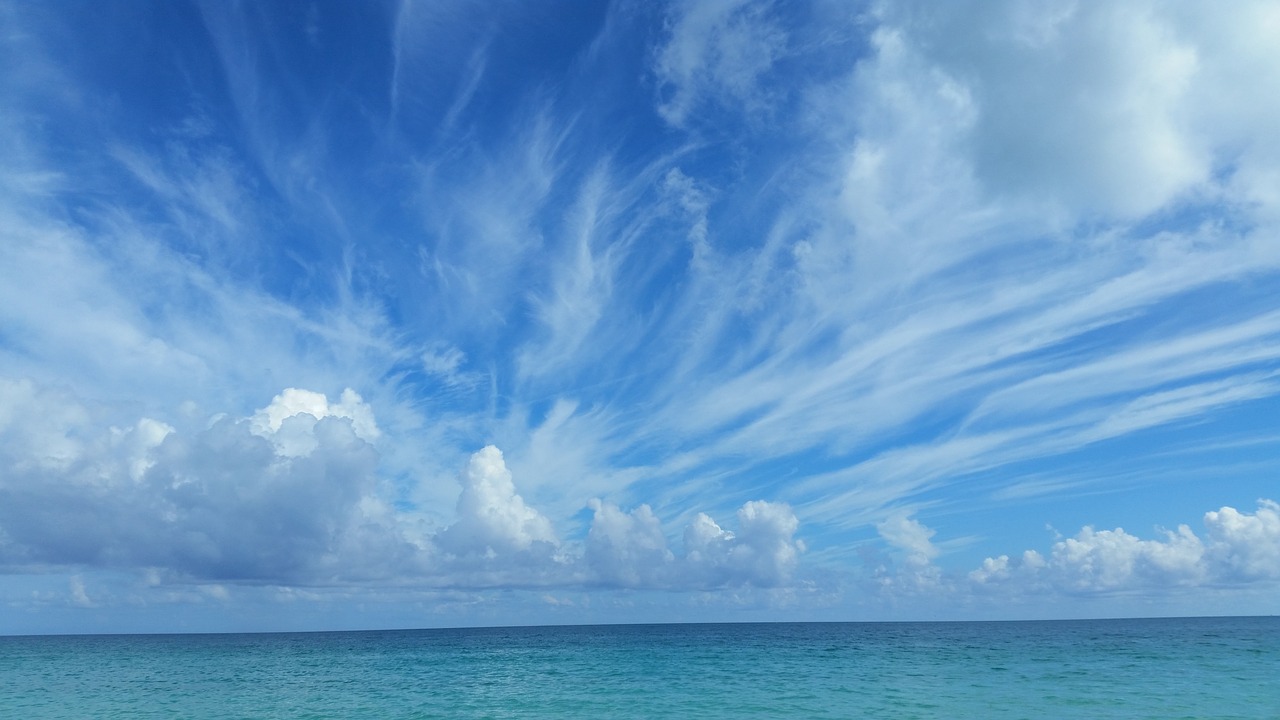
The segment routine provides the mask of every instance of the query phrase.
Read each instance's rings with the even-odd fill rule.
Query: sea
[[[1153,718],[1280,718],[1280,617],[998,622],[693,624],[532,627],[269,634],[41,636],[0,637],[0,718],[209,718],[733,718]]]

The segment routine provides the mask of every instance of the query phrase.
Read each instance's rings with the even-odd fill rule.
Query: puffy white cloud
[[[805,548],[803,542],[793,538],[800,524],[791,508],[785,504],[757,500],[746,503],[736,514],[739,529],[729,553],[729,566],[743,581],[762,586],[776,586],[785,582],[796,563],[798,556]]]
[[[345,569],[381,564],[377,557],[332,558],[348,531],[363,524],[361,500],[375,491],[377,456],[372,447],[356,434],[349,419],[332,416],[304,424],[301,418],[285,418],[280,431],[307,438],[312,448],[303,453],[292,443],[279,452],[273,444],[251,432],[246,423],[224,419],[195,435],[173,435],[158,449],[156,462],[147,475],[148,496],[137,500],[148,502],[159,523],[153,531],[168,536],[165,549],[141,553],[142,565],[160,565],[208,578],[316,581],[323,567],[342,576]],[[386,539],[395,545],[391,531]]]
[[[1270,130],[1280,112],[1273,90],[1277,79],[1274,73],[1246,75],[1248,68],[1273,67],[1280,57],[1274,43],[1265,42],[1280,24],[1274,4],[1243,2],[1229,14],[1196,3],[1081,3],[1069,1],[1031,4],[1015,0],[991,2],[881,3],[880,57],[866,69],[901,95],[923,97],[942,79],[972,108],[957,149],[969,160],[982,183],[997,194],[1049,204],[1074,215],[1138,217],[1209,189],[1226,173],[1227,186],[1261,201],[1275,194],[1263,189],[1259,180],[1274,169],[1277,144]],[[885,37],[894,37],[895,53],[906,53],[922,64],[907,66],[885,54]],[[910,72],[890,74],[886,59]]]
[[[1175,586],[1229,585],[1280,579],[1280,505],[1263,498],[1252,515],[1227,506],[1205,514],[1206,536],[1202,539],[1185,525],[1163,533],[1163,539],[1142,539],[1119,528],[1104,531],[1085,526],[1076,536],[1055,542],[1046,558],[1033,550],[1026,551],[1019,562],[1005,555],[986,559],[981,567],[969,573],[969,580],[979,586],[1001,586],[1031,590],[1054,589],[1071,593],[1098,593]]]
[[[1143,585],[1193,584],[1201,579],[1204,546],[1186,525],[1167,533],[1165,540],[1142,540],[1121,529],[1096,531],[1090,527],[1083,528],[1077,536],[1060,541],[1053,546],[1047,567],[1054,575],[1054,582],[1065,589],[1079,591],[1101,591],[1125,589]]]
[[[1033,572],[1045,566],[1046,562],[1042,555],[1034,550],[1026,550],[1019,561],[1012,561],[1008,555],[1001,555],[995,558],[986,557],[980,567],[968,573],[969,580],[979,585],[999,583],[1009,579],[1016,572],[1020,571]]]
[[[699,513],[686,528],[683,538],[687,561],[692,565],[711,568],[725,566],[735,539],[734,533],[723,529],[706,513]]]
[[[1256,512],[1251,515],[1229,507],[1206,513],[1204,520],[1209,541],[1208,557],[1218,576],[1228,581],[1243,581],[1280,578],[1280,505],[1271,500],[1262,499]]]
[[[547,555],[553,553],[558,543],[550,520],[526,504],[515,488],[511,473],[507,468],[500,450],[490,445],[472,455],[467,468],[459,477],[462,487],[457,507],[457,520],[436,537],[441,549],[456,556],[466,556],[490,559],[511,559],[513,553],[521,553],[536,549]]]
[[[375,442],[381,436],[371,409],[356,392],[348,388],[343,391],[340,402],[331,404],[323,393],[288,387],[251,418],[250,425],[254,434],[270,439],[281,454],[292,457],[308,454],[316,447],[313,431],[314,424],[325,417],[339,417],[351,420],[353,431],[366,442]]]
[[[285,392],[269,407],[246,421],[222,417],[200,431],[182,430],[148,417],[127,428],[102,427],[87,408],[71,397],[27,382],[5,382],[0,390],[16,403],[7,406],[13,414],[0,423],[0,455],[11,470],[0,481],[0,565],[31,568],[61,565],[133,569],[154,568],[178,578],[315,583],[402,572],[415,567],[417,548],[403,539],[377,499],[377,453],[359,432],[373,433],[372,414],[351,391],[331,407],[320,393]],[[274,412],[285,406],[317,412],[322,417]]]
[[[1001,581],[1008,578],[1010,573],[1010,558],[1006,555],[1001,555],[995,558],[985,558],[981,566],[968,574],[969,580],[981,584]]]
[[[590,504],[594,514],[586,542],[585,560],[593,577],[604,584],[625,587],[662,587],[670,583],[675,557],[669,549],[659,521],[648,505],[642,505],[627,514],[615,506],[594,499]]]

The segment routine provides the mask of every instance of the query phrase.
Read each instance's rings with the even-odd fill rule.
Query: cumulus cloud
[[[736,514],[738,532],[723,529],[707,515],[700,512],[684,532],[684,555],[677,555],[670,546],[661,521],[650,506],[643,504],[629,511],[595,498],[587,504],[593,514],[584,540],[571,542],[559,540],[551,520],[523,500],[499,450],[492,445],[474,453],[459,480],[462,487],[455,521],[432,538],[442,574],[434,582],[475,587],[511,585],[562,586],[588,585],[635,589],[710,589],[741,586],[775,587],[787,584],[805,547],[795,536],[800,522],[787,504],[758,501],[747,502]]]
[[[1254,514],[1242,513],[1229,506],[1206,513],[1204,520],[1208,537],[1207,560],[1215,570],[1215,575],[1226,581],[1244,582],[1254,580],[1280,578],[1280,504],[1263,498]]]
[[[351,389],[333,403],[322,393],[289,387],[247,418],[217,417],[206,425],[180,428],[146,417],[129,426],[100,428],[93,412],[70,395],[27,381],[0,382],[0,460],[11,470],[0,477],[0,567],[19,572],[51,567],[132,570],[158,581],[264,583],[294,586],[387,582],[461,588],[600,585],[644,589],[709,588],[740,585],[777,586],[787,582],[804,544],[793,538],[799,523],[787,505],[749,502],[738,513],[738,533],[725,531],[703,514],[686,530],[686,555],[678,558],[668,547],[661,522],[647,505],[628,511],[593,500],[594,518],[584,541],[564,543],[558,537],[551,519],[524,501],[498,447],[487,446],[473,454],[458,479],[461,486],[453,521],[434,535],[415,525],[417,514],[397,510],[378,477],[377,426],[372,409]]]
[[[458,477],[463,487],[457,505],[457,520],[437,536],[437,543],[442,549],[456,556],[495,560],[500,558],[510,560],[516,555],[532,552],[548,556],[554,553],[559,544],[549,519],[528,505],[516,491],[512,476],[499,449],[490,445],[472,455],[466,470]]]
[[[1096,531],[1089,527],[1083,528],[1076,537],[1064,539],[1053,546],[1047,565],[1057,584],[1065,589],[1081,591],[1105,591],[1144,585],[1196,584],[1201,578],[1204,544],[1184,524],[1175,531],[1166,531],[1164,540],[1142,540],[1120,529]]]
[[[324,582],[404,570],[414,550],[386,520],[385,509],[376,492],[377,453],[362,435],[377,436],[371,413],[351,390],[331,406],[322,394],[288,390],[250,419],[220,418],[204,429],[183,431],[148,417],[127,428],[95,426],[91,412],[72,397],[30,383],[9,381],[0,386],[15,413],[0,426],[0,451],[12,471],[0,480],[0,564],[16,567],[71,565],[133,569],[157,568],[174,577],[202,580]]]
[[[788,582],[805,547],[803,541],[794,538],[800,523],[787,504],[758,501],[747,502],[736,513],[737,533],[722,528],[708,515],[700,512],[683,532],[684,556],[678,557],[670,550],[658,520],[646,504],[626,514],[614,505],[594,501],[591,506],[596,511],[588,536],[585,557],[591,577],[602,584],[632,587],[710,588],[749,585],[759,587],[777,587]]]
[[[737,576],[750,583],[763,586],[774,586],[784,583],[805,547],[802,541],[794,539],[799,523],[791,508],[785,504],[762,501],[749,501],[736,513],[739,529],[729,553],[730,565]]]
[[[372,411],[359,395],[349,388],[344,390],[338,403],[330,403],[324,394],[295,388],[288,388],[274,398],[269,405],[257,411],[250,420],[250,427],[254,434],[271,440],[281,454],[292,457],[308,454],[315,449],[314,424],[327,417],[338,417],[350,420],[353,431],[362,439],[372,444],[381,434],[374,419]]]
[[[604,584],[625,587],[661,587],[670,583],[675,557],[669,549],[659,521],[648,505],[642,505],[626,514],[616,506],[593,500],[590,505],[594,513],[586,543],[585,560],[594,578]]]
[[[1258,197],[1265,195],[1250,178],[1261,177],[1259,162],[1274,163],[1276,143],[1261,116],[1275,117],[1278,106],[1267,91],[1237,92],[1255,84],[1241,75],[1245,67],[1262,67],[1277,61],[1275,46],[1257,40],[1279,24],[1273,5],[1245,2],[1229,14],[1193,4],[1136,2],[1123,4],[1062,2],[1032,4],[1009,0],[993,2],[919,3],[882,3],[877,12],[882,23],[880,38],[894,37],[896,46],[924,64],[908,74],[881,78],[896,81],[898,90],[918,95],[944,77],[974,110],[960,144],[982,182],[997,194],[1048,203],[1076,215],[1128,218],[1142,216],[1211,187],[1224,171],[1240,176],[1227,181]],[[1256,79],[1269,85],[1276,79],[1266,74]]]
[[[1227,506],[1204,514],[1205,537],[1197,536],[1186,524],[1163,532],[1163,539],[1142,539],[1121,529],[1099,530],[1086,526],[1076,536],[1056,541],[1046,556],[1029,549],[1016,561],[1005,555],[987,559],[967,576],[975,585],[1027,590],[1053,589],[1070,593],[1098,593],[1180,586],[1233,585],[1280,579],[1280,504],[1263,498],[1252,515]]]
[[[200,577],[238,579],[314,579],[350,527],[360,524],[361,499],[375,491],[377,456],[372,447],[355,433],[351,421],[331,415],[314,422],[297,416],[283,420],[281,431],[290,435],[288,442],[276,443],[251,433],[245,423],[226,419],[193,436],[175,436],[159,449],[156,465],[147,473],[154,506],[164,533],[172,536],[167,551],[141,564],[180,568]],[[358,566],[369,558],[344,558]]]

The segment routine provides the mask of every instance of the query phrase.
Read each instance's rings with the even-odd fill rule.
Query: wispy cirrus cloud
[[[1151,489],[1166,464],[1152,458],[1199,430],[1186,474],[1231,462],[1227,445],[1269,435],[1265,420],[1280,394],[1276,169],[1274,7],[1256,2],[1222,14],[1191,5],[880,4],[799,8],[765,1],[664,8],[625,3],[567,15],[404,2],[387,9],[209,7],[148,18],[138,29],[185,40],[145,51],[146,68],[105,80],[87,66],[111,55],[60,47],[58,18],[15,7],[0,82],[14,160],[0,176],[0,380],[13,403],[0,449],[19,471],[0,486],[25,511],[0,521],[9,568],[159,568],[200,582],[475,592],[513,586],[547,591],[809,591],[836,575],[907,592],[964,592],[965,554],[989,554],[992,577],[1004,571],[981,513],[1107,488],[1141,506],[1157,495],[1171,516],[1228,502],[1196,484],[1183,500]],[[1150,541],[1100,530],[1062,547],[1061,568],[1112,547],[1140,565],[1190,555],[1190,535]],[[297,541],[270,552],[272,518],[295,527]],[[162,509],[135,529],[90,515],[97,509],[123,518]],[[1271,547],[1266,532],[1241,535],[1232,552]],[[166,553],[144,549],[139,533],[169,539]],[[85,577],[71,599],[107,597]],[[1270,575],[1240,572],[1240,585],[1265,585]],[[855,562],[885,546],[887,562]],[[1206,569],[1186,587],[1226,576]],[[237,525],[236,510],[264,526]]]

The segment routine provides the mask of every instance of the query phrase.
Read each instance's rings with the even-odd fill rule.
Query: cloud
[[[983,492],[1015,500],[1028,468],[1044,496],[1072,488],[1052,467],[1104,443],[1162,437],[1194,422],[1223,432],[1229,413],[1267,412],[1279,396],[1280,320],[1270,290],[1280,270],[1280,145],[1275,3],[1242,0],[1231,14],[1191,3],[957,2],[806,5],[730,0],[641,11],[616,3],[563,26],[446,3],[398,2],[389,13],[343,12],[348,36],[385,41],[334,65],[313,44],[337,37],[332,12],[205,6],[201,24],[159,14],[137,28],[174,43],[140,43],[139,74],[83,72],[110,58],[66,17],[12,8],[0,86],[11,109],[0,120],[14,157],[0,187],[0,563],[26,573],[49,567],[159,568],[166,581],[320,584],[381,582],[479,593],[502,587],[704,590],[793,587],[807,540],[820,539],[824,561],[859,551],[850,534],[877,530],[889,549],[883,578],[917,590],[944,586],[933,531],[898,508],[932,506],[964,516]],[[1081,594],[1255,583],[1273,578],[1268,506],[1253,513],[1218,511],[1199,529],[1142,538],[1120,529],[1089,530],[1041,551],[988,558],[973,581]],[[175,75],[147,68],[207,68]]]
[[[1073,594],[1098,594],[1123,591],[1145,591],[1173,587],[1237,586],[1280,579],[1280,505],[1268,499],[1260,499],[1256,513],[1242,513],[1229,506],[1204,514],[1205,537],[1198,536],[1185,524],[1163,532],[1163,539],[1142,539],[1121,529],[1099,530],[1086,526],[1076,536],[1056,541],[1046,556],[1029,549],[1016,562],[1005,555],[985,559],[982,565],[967,576],[978,587],[998,587],[1021,592],[1053,590]]]
[[[1227,15],[1193,4],[1130,3],[1122,5],[1064,2],[1031,5],[1013,0],[1002,2],[962,2],[940,7],[915,3],[880,3],[881,34],[890,33],[933,72],[955,84],[977,111],[963,136],[963,151],[971,158],[978,180],[997,194],[1055,206],[1075,216],[1139,217],[1206,190],[1241,159],[1250,165],[1269,156],[1276,144],[1259,119],[1280,109],[1267,93],[1261,107],[1238,89],[1252,85],[1242,77],[1243,68],[1276,61],[1276,50],[1256,39],[1279,22],[1273,6],[1247,2]],[[926,72],[897,78],[904,83],[930,81]]]
[[[352,429],[363,441],[374,443],[380,435],[372,411],[359,395],[349,388],[344,390],[339,403],[330,404],[325,394],[288,387],[249,420],[251,429],[254,434],[271,440],[281,455],[292,457],[310,454],[317,446],[313,424],[327,417],[345,418],[351,421]]]
[[[1087,526],[1075,537],[1062,540],[1053,546],[1047,565],[1059,586],[1072,591],[1110,591],[1139,585],[1192,584],[1199,580],[1198,575],[1203,554],[1203,544],[1185,524],[1174,531],[1165,532],[1165,540],[1142,540],[1120,529],[1096,531]]]
[[[926,564],[937,556],[938,550],[930,540],[937,533],[904,513],[894,515],[878,524],[876,528],[881,537],[894,548],[904,551],[912,563]]]
[[[708,515],[699,512],[683,532],[685,556],[677,558],[669,548],[658,520],[646,504],[626,514],[615,506],[596,501],[591,504],[595,514],[588,534],[585,557],[593,578],[602,584],[626,587],[668,587],[674,589],[751,586],[768,588],[787,585],[806,546],[794,537],[800,523],[786,504],[757,501],[746,502],[736,513],[737,533],[723,529]]]
[[[786,50],[787,36],[782,27],[769,19],[769,3],[750,0],[731,0],[724,2],[676,6],[668,21],[669,37],[655,57],[654,70],[663,99],[659,102],[658,111],[665,120],[675,126],[683,126],[690,116],[707,105],[730,105],[750,115],[766,110],[769,100],[769,91],[763,80],[777,60]]]
[[[886,518],[876,525],[877,532],[893,550],[901,564],[886,562],[874,568],[872,575],[878,593],[890,595],[904,594],[943,593],[944,574],[941,568],[933,564],[933,560],[939,555],[939,550],[932,541],[936,531],[909,517],[909,513],[900,511]]]
[[[13,471],[0,483],[0,563],[10,567],[75,566],[131,569],[158,568],[176,579],[321,583],[404,572],[416,551],[388,521],[377,491],[377,452],[359,433],[374,431],[372,415],[351,390],[331,406],[322,394],[288,390],[249,420],[217,419],[204,429],[180,429],[147,417],[126,428],[96,426],[90,410],[70,396],[25,381],[0,384],[12,411],[0,427],[0,452]]]
[[[1244,83],[1214,79],[1262,49],[1234,50],[1221,43],[1228,21],[1181,6],[1028,5],[991,2],[940,8],[885,3],[876,10],[870,50],[842,80],[812,84],[806,92],[814,108],[814,142],[830,152],[790,158],[823,180],[796,186],[740,264],[722,263],[734,280],[709,308],[697,338],[733,338],[734,355],[698,354],[712,339],[683,356],[684,366],[715,356],[698,374],[707,391],[672,399],[665,422],[703,441],[680,459],[694,467],[734,454],[754,459],[834,455],[824,469],[789,487],[786,498],[817,521],[860,522],[899,502],[961,483],[965,474],[1054,456],[1145,430],[1219,417],[1235,407],[1275,399],[1276,318],[1272,307],[1244,287],[1272,279],[1280,265],[1266,208],[1244,200],[1227,175],[1242,146],[1270,147],[1275,138],[1253,122],[1204,123],[1204,94]],[[747,294],[742,267],[777,256],[776,240],[794,262],[770,267],[767,312],[755,317],[729,310]],[[1237,295],[1242,300],[1201,316],[1197,293]],[[1245,96],[1219,99],[1255,118]],[[1270,15],[1250,4],[1253,21],[1269,28]]]
[[[505,464],[501,451],[493,446],[487,446],[471,456],[467,468],[459,477],[462,487],[457,507],[457,520],[438,535],[437,542],[444,551],[460,557],[510,561],[526,553],[549,556],[554,554],[559,544],[549,519],[527,505],[515,489],[511,474]]]
[[[793,538],[799,526],[799,522],[790,507],[785,504],[757,500],[746,503],[736,514],[739,530],[729,554],[731,567],[748,582],[763,586],[781,585],[786,581],[804,547],[803,542]]]
[[[686,531],[686,557],[678,558],[669,550],[661,524],[647,505],[625,513],[611,504],[593,501],[594,518],[583,542],[562,542],[551,519],[524,501],[498,447],[488,446],[474,453],[457,479],[461,485],[453,521],[437,533],[423,532],[417,512],[396,509],[378,475],[380,433],[371,407],[349,388],[333,403],[322,393],[290,387],[245,419],[218,415],[202,426],[198,418],[184,418],[178,427],[145,416],[131,426],[100,429],[92,411],[70,395],[27,381],[3,380],[0,385],[0,457],[12,471],[0,479],[0,566],[16,572],[56,567],[135,571],[166,582],[277,584],[289,586],[365,585],[379,582],[430,587],[487,588],[506,586],[580,587],[584,584],[640,589],[691,589],[748,585],[772,587],[787,584],[804,544],[793,538],[799,523],[786,505],[751,501],[738,510],[738,533],[723,530],[704,514]]]
[[[1271,500],[1261,499],[1254,514],[1242,513],[1229,506],[1206,513],[1204,520],[1208,539],[1207,559],[1216,576],[1227,582],[1244,582],[1267,579],[1280,579],[1280,505]]]
[[[628,513],[622,512],[618,507],[595,500],[588,505],[595,512],[586,541],[585,560],[594,578],[601,584],[624,587],[664,587],[670,583],[675,557],[669,549],[659,521],[647,505],[642,505]]]
[[[79,576],[72,576],[70,583],[71,604],[82,607],[93,607],[95,604],[91,598],[87,595],[83,579]]]

